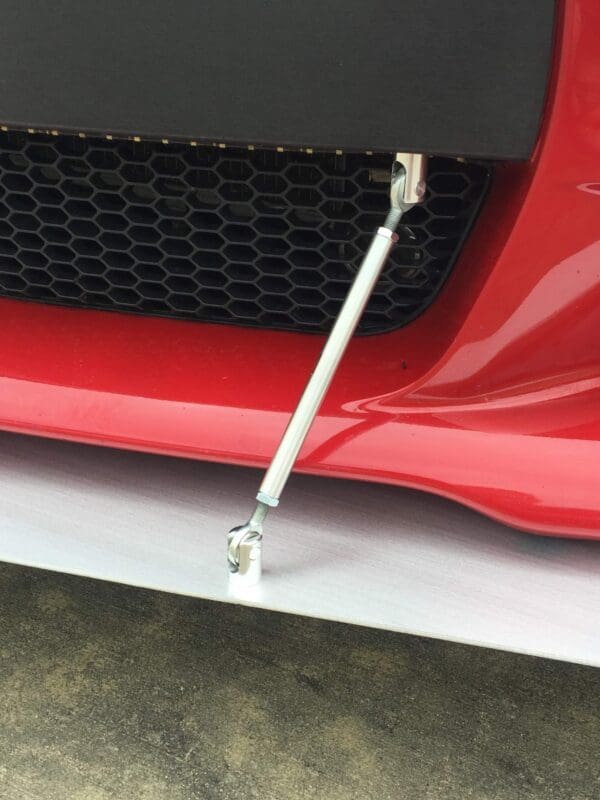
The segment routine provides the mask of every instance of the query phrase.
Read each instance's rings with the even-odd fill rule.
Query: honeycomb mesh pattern
[[[381,224],[388,207],[390,155],[286,152],[57,135],[4,132],[0,134],[0,294],[55,303],[303,331],[326,331],[331,327],[375,229]],[[399,231],[399,240],[361,321],[359,333],[384,332],[409,322],[430,304],[447,276],[478,209],[489,180],[488,167],[435,157],[430,161],[426,203],[410,211]]]

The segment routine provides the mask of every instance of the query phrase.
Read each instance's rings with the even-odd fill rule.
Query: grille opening
[[[183,318],[304,331],[329,331],[376,227],[380,225],[387,210],[391,155],[286,152],[115,140],[3,131],[0,135],[0,295],[40,301]],[[447,277],[479,209],[491,177],[489,166],[436,157],[429,159],[427,195],[424,204],[411,210],[404,218],[395,247],[360,324],[358,333],[382,333],[410,322],[432,302]]]

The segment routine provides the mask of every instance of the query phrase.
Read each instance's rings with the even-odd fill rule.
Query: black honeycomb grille
[[[4,132],[0,134],[0,294],[55,303],[304,331],[326,331],[331,327],[374,230],[381,224],[388,206],[390,155],[308,153],[195,146],[188,144],[125,141],[73,136]],[[359,333],[384,332],[409,322],[431,303],[447,276],[479,208],[489,180],[488,167],[434,157],[430,159],[427,202],[411,210],[399,232],[400,238],[361,322]]]

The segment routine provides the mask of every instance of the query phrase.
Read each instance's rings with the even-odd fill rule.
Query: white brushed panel
[[[260,476],[259,471],[0,434],[0,560],[217,600],[240,602],[272,609],[585,663],[600,665],[600,543],[543,538],[516,532],[444,499],[398,488],[295,475],[278,510],[268,517],[264,547],[265,571],[263,583],[242,596],[231,596],[225,562],[225,535],[229,527],[247,519]]]

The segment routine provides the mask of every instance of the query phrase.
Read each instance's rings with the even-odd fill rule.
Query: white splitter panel
[[[264,544],[265,573],[261,584],[234,597],[230,592],[226,566],[225,537],[230,526],[248,517],[260,478],[259,471],[0,434],[0,560],[222,601],[240,602],[260,607],[596,665],[600,665],[600,543],[543,538],[516,532],[441,498],[399,488],[295,475],[286,491],[280,508],[269,515]]]

